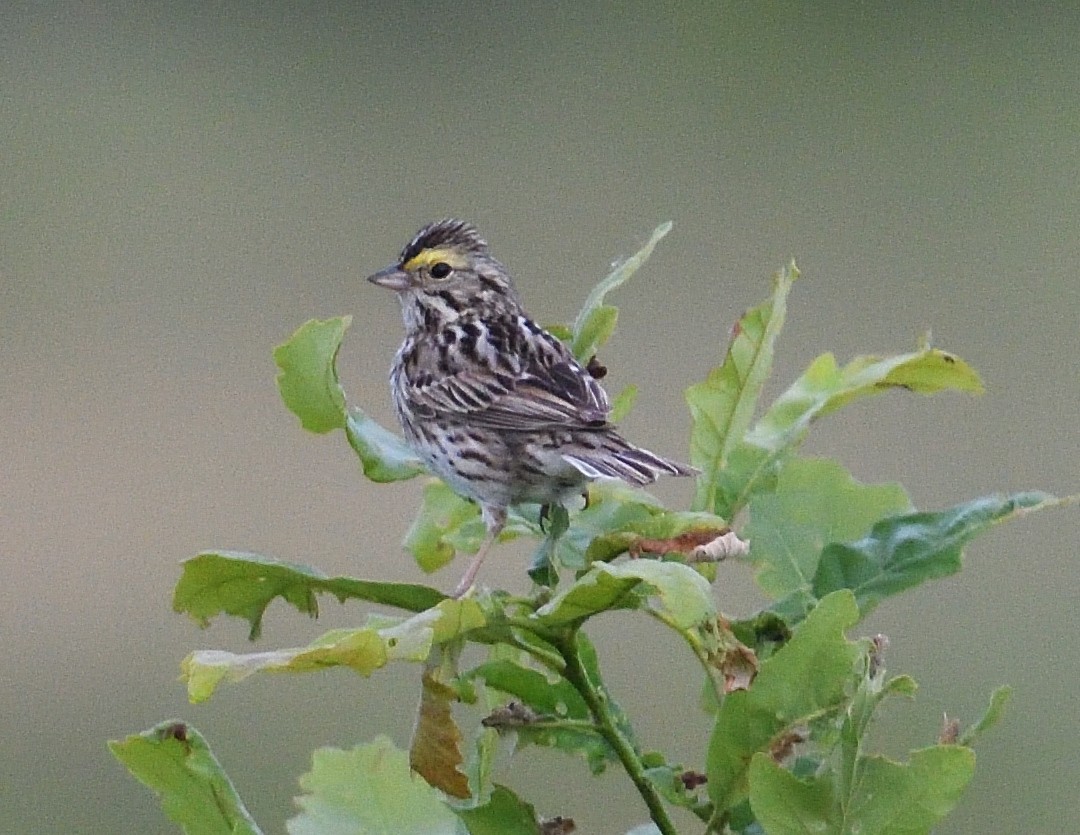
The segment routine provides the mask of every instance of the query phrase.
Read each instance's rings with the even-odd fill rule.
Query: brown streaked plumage
[[[691,475],[695,471],[625,442],[608,420],[610,405],[605,391],[562,342],[535,324],[525,313],[505,267],[492,257],[487,244],[470,224],[450,219],[426,225],[403,249],[396,263],[368,278],[374,283],[397,291],[407,332],[390,371],[394,407],[408,441],[433,472],[457,492],[479,503],[489,536],[467,569],[454,595],[459,596],[469,590],[485,555],[505,523],[508,506],[521,502],[558,504],[580,492],[590,480],[616,477],[638,487],[653,482],[660,474]]]

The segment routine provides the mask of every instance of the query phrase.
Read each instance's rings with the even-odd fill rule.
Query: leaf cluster
[[[684,809],[710,833],[855,833],[891,835],[927,832],[954,807],[974,770],[973,741],[1000,717],[1008,691],[995,693],[986,716],[964,733],[949,728],[898,762],[866,750],[866,733],[875,712],[888,696],[914,696],[914,681],[884,672],[884,638],[852,640],[847,635],[870,610],[892,595],[959,570],[963,546],[992,525],[1062,501],[1037,492],[984,497],[936,511],[916,511],[900,484],[861,485],[839,461],[801,456],[799,449],[815,421],[855,402],[892,390],[927,395],[945,391],[979,394],[983,383],[966,361],[924,343],[898,356],[860,356],[843,365],[824,353],[766,409],[758,409],[798,270],[792,265],[776,273],[768,300],[741,315],[720,364],[685,393],[692,420],[689,456],[700,471],[689,510],[667,509],[645,492],[609,483],[593,484],[585,508],[556,509],[545,522],[538,506],[514,507],[502,538],[536,540],[528,595],[486,590],[457,601],[431,587],[327,576],[311,567],[240,552],[204,552],[185,562],[172,605],[205,627],[220,614],[246,619],[256,640],[266,610],[277,598],[314,617],[322,594],[396,609],[400,614],[370,613],[354,628],[331,630],[306,646],[249,653],[197,650],[182,662],[183,677],[192,702],[207,700],[220,686],[262,673],[309,673],[342,666],[369,677],[391,662],[410,662],[421,668],[416,728],[407,752],[383,737],[347,750],[320,748],[300,783],[299,814],[286,825],[292,835],[324,833],[551,833],[572,831],[571,813],[542,821],[528,802],[497,781],[499,745],[546,746],[580,756],[593,774],[618,765],[635,785],[651,821],[633,832],[676,833],[672,809]],[[631,722],[606,684],[587,627],[590,620],[616,609],[634,611],[677,633],[701,669],[710,741],[705,761],[689,768],[667,753],[642,750]],[[425,469],[403,440],[348,402],[335,367],[350,319],[307,322],[275,352],[281,397],[307,430],[321,434],[342,430],[366,477],[380,483],[420,477]],[[131,772],[161,796],[165,813],[190,833],[260,832],[197,729],[174,719],[110,747]],[[476,507],[430,477],[403,545],[426,573],[478,548],[485,532]],[[551,328],[585,362],[613,335],[618,311],[606,297],[640,268],[671,225],[666,224],[593,290],[573,324]],[[710,583],[725,556],[749,564],[771,605],[749,618],[733,621],[718,611]],[[483,718],[467,736],[459,725],[454,705],[471,705]],[[618,417],[633,407],[634,387],[615,398]],[[480,662],[463,664],[463,648],[471,643],[484,649]]]

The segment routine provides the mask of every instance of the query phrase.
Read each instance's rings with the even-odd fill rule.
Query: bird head
[[[491,256],[487,243],[471,225],[459,220],[447,219],[430,224],[421,229],[404,248],[396,263],[368,277],[372,283],[396,291],[401,301],[407,325],[430,324],[432,314],[443,322],[456,320],[466,313],[482,316],[518,311],[520,303],[505,267]]]

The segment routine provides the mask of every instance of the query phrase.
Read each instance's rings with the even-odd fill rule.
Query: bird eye
[[[444,262],[436,262],[430,269],[430,274],[437,279],[442,279],[448,277],[452,271],[452,269],[450,265]]]

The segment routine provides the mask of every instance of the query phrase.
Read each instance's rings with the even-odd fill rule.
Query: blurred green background
[[[811,3],[428,4],[6,3],[0,8],[0,325],[3,341],[0,494],[0,717],[0,829],[16,833],[171,833],[153,798],[111,759],[103,743],[176,715],[203,729],[267,832],[280,832],[313,746],[353,744],[383,732],[406,744],[418,679],[415,669],[395,666],[367,681],[345,673],[250,681],[190,707],[177,680],[179,659],[193,646],[247,649],[244,624],[219,621],[208,634],[169,610],[179,561],[206,547],[241,548],[359,576],[418,581],[423,577],[398,546],[421,489],[418,481],[380,488],[364,481],[342,438],[307,436],[277,400],[271,349],[308,317],[354,314],[340,363],[347,392],[380,420],[392,423],[385,374],[402,333],[395,300],[360,279],[390,261],[421,223],[452,213],[478,223],[541,321],[569,319],[593,283],[667,218],[676,225],[645,270],[617,295],[621,329],[605,354],[613,390],[633,379],[644,391],[626,434],[660,453],[685,457],[689,423],[680,393],[718,361],[735,317],[767,294],[771,272],[793,255],[803,270],[778,354],[773,396],[817,353],[904,352],[931,326],[936,343],[974,362],[989,386],[985,398],[885,396],[829,419],[813,432],[808,451],[837,456],[863,481],[902,480],[920,507],[933,508],[1001,489],[1077,490],[1080,316],[1080,13],[1067,4]],[[1008,720],[980,745],[977,778],[941,833],[1056,833],[1080,817],[1077,686],[1080,648],[1069,631],[1077,606],[1075,509],[1010,523],[970,547],[964,573],[887,602],[859,631],[890,635],[889,667],[921,681],[919,701],[891,705],[876,733],[882,749],[895,754],[933,741],[944,711],[970,722],[999,682],[1016,688]],[[700,764],[709,727],[698,711],[695,663],[649,624],[610,616],[595,631],[616,695],[638,717],[644,742]],[[647,815],[619,775],[589,780],[585,763],[530,749],[505,777],[546,815],[573,815],[584,833],[620,833]],[[277,604],[268,614],[262,646],[296,645],[362,614],[329,601],[316,624]],[[723,609],[737,615],[758,605],[747,567],[725,565],[716,588]],[[509,548],[488,563],[485,581],[525,589],[524,550]],[[691,485],[669,481],[656,491],[671,503],[687,503]]]

